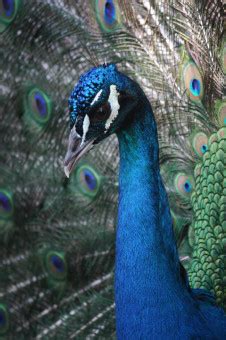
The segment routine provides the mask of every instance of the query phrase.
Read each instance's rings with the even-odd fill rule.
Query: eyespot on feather
[[[0,33],[4,32],[7,27],[13,22],[17,14],[20,3],[20,0],[0,0]]]
[[[219,123],[221,127],[224,126],[226,126],[226,102],[223,102],[219,107],[217,114],[218,120]]]
[[[193,136],[192,145],[194,150],[196,154],[197,155],[201,157],[202,157],[204,153],[208,150],[208,138],[205,133],[201,132],[197,132],[199,133],[196,133],[194,137]]]
[[[96,0],[95,5],[95,7],[96,17],[100,27],[104,32],[108,32],[108,33],[120,28],[121,26],[121,18],[119,6],[117,1],[115,0]]]
[[[190,60],[183,66],[182,75],[182,81],[186,90],[186,92],[188,96],[192,101],[197,102],[201,100],[202,100],[204,91],[203,82],[202,77],[198,68],[194,62]]]
[[[13,201],[12,194],[8,191],[4,189],[0,189],[0,219],[5,220],[7,220],[11,218],[13,214]]]
[[[0,335],[2,335],[6,334],[9,328],[9,316],[6,306],[4,304],[0,304]]]
[[[67,266],[64,254],[60,252],[54,251],[49,251],[46,255],[45,262],[45,266],[48,273],[53,279],[58,280],[64,280],[67,274]]]
[[[184,173],[181,173],[177,174],[174,180],[174,183],[177,193],[185,197],[190,196],[190,195],[192,192],[194,186],[194,182],[192,177],[187,175]]]
[[[51,116],[52,110],[52,103],[50,98],[45,92],[38,88],[34,87],[27,92],[25,98],[25,113],[28,119],[31,120],[37,124],[37,125],[42,126],[46,124],[49,120]]]
[[[76,169],[75,174],[75,182],[74,184],[83,195],[92,198],[96,197],[100,191],[101,187],[101,176],[89,165],[81,165]]]

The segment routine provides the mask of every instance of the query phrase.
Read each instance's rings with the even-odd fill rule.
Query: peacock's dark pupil
[[[89,189],[91,190],[95,190],[97,185],[97,183],[96,179],[94,175],[91,171],[87,170],[84,170],[84,176],[85,182]]]
[[[0,194],[0,207],[1,209],[6,211],[8,212],[12,209],[9,199],[5,194],[1,193]]]
[[[191,188],[191,187],[190,183],[186,182],[185,181],[184,187],[186,192],[190,192]]]
[[[200,87],[200,82],[199,80],[194,78],[191,82],[191,86],[193,94],[198,96],[200,93],[201,88]]]
[[[115,19],[115,7],[113,2],[111,1],[106,1],[105,8],[105,19],[108,24],[111,25],[114,23]]]
[[[44,117],[47,113],[47,106],[45,100],[41,94],[37,93],[35,95],[35,100],[37,108],[38,111],[40,115]]]
[[[13,14],[14,10],[14,0],[2,0],[3,7],[6,15],[9,16],[11,16]]]
[[[105,111],[101,110],[98,111],[98,116],[103,117],[106,115]]]
[[[3,313],[1,311],[0,314],[0,326],[4,326],[5,322],[5,317]]]
[[[57,271],[61,273],[64,271],[64,263],[62,259],[55,255],[52,255],[51,258],[51,262],[54,267],[56,270]]]
[[[207,151],[207,144],[206,146],[205,144],[201,146],[201,152],[204,153]]]

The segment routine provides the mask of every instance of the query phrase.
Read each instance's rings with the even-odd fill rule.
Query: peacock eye
[[[2,33],[14,20],[17,14],[20,4],[21,1],[19,0],[0,0],[0,33]]]
[[[110,115],[111,111],[111,107],[109,103],[110,102],[106,102],[100,107],[96,110],[95,111],[90,117],[90,121],[93,123],[100,122],[106,120]]]
[[[11,193],[6,190],[2,189],[0,189],[0,219],[4,220],[8,219],[12,216],[13,212],[13,198]]]
[[[120,14],[119,2],[121,1],[111,0],[96,0],[95,3],[95,7],[96,17],[99,24],[102,30],[109,33],[115,30],[120,28],[122,25],[121,12]]]
[[[175,178],[174,182],[177,193],[185,197],[189,196],[192,192],[194,186],[194,182],[192,177],[187,175],[184,173],[178,173]]]
[[[129,101],[133,100],[132,96],[128,93],[124,91],[121,91],[118,98],[119,103],[120,107],[123,106],[129,102],[127,101]]]
[[[6,306],[4,304],[0,304],[0,334],[4,335],[8,330],[9,326],[9,316]]]
[[[188,60],[183,66],[181,75],[181,79],[185,87],[188,97],[194,102],[196,102],[202,100],[204,92],[204,87],[202,77],[199,69],[195,63],[191,60]]]
[[[66,277],[67,273],[67,265],[64,253],[62,253],[55,251],[50,251],[46,254],[45,261],[45,266],[47,271],[50,276],[56,280],[62,280]]]
[[[201,132],[199,132],[195,134],[192,141],[192,145],[195,152],[197,156],[198,156],[202,157],[204,153],[208,150],[208,138],[205,133]]]

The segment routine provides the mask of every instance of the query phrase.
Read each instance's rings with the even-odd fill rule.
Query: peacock
[[[226,70],[225,62],[224,7],[222,0],[131,0],[93,0],[89,1],[57,0],[0,0],[0,91],[1,137],[0,160],[0,339],[82,339],[147,338],[158,338],[159,334],[166,334],[165,338],[183,334],[185,338],[223,338],[222,310],[218,307],[225,307],[224,268],[225,224],[225,152],[226,146],[224,77]],[[128,114],[135,107],[145,110],[134,111],[140,124],[135,132],[132,127],[133,115]],[[83,149],[75,165],[71,158],[80,144]],[[142,266],[132,267],[132,259],[143,255]],[[146,230],[150,225],[159,226],[153,235],[147,235]],[[152,302],[157,307],[155,316],[148,308]],[[88,138],[98,135],[97,141],[87,145]],[[140,218],[140,230],[136,231],[136,216]],[[141,111],[150,113],[146,117],[137,116]],[[63,173],[64,161],[67,168],[68,179]],[[96,114],[87,114],[90,105]],[[129,127],[132,137],[125,132]],[[117,214],[119,218],[116,238]],[[159,293],[153,297],[152,289]],[[131,300],[131,296],[136,296],[136,302]],[[121,270],[126,265],[127,272]],[[131,146],[136,142],[137,149]]]

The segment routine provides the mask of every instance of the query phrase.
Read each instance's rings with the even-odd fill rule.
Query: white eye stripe
[[[86,135],[89,129],[90,121],[89,117],[90,116],[86,115],[83,122],[83,133],[81,145],[83,145],[85,141]]]
[[[109,128],[114,120],[115,120],[118,115],[119,110],[120,106],[118,100],[119,93],[117,92],[116,85],[111,85],[110,88],[110,94],[108,100],[109,103],[111,108],[111,113],[108,119],[105,124],[105,134]]]
[[[91,107],[97,100],[98,102],[99,97],[100,97],[103,90],[101,89],[96,95],[92,102],[91,103]]]
[[[110,88],[110,94],[108,100],[109,103],[111,108],[111,113],[105,124],[105,134],[109,128],[118,115],[119,110],[120,106],[118,100],[119,93],[117,92],[116,85],[111,85]],[[85,141],[87,132],[88,132],[90,124],[90,120],[88,115],[86,115],[83,121],[83,132],[81,145],[83,145]],[[91,106],[98,100],[103,90],[100,90],[92,101]]]

